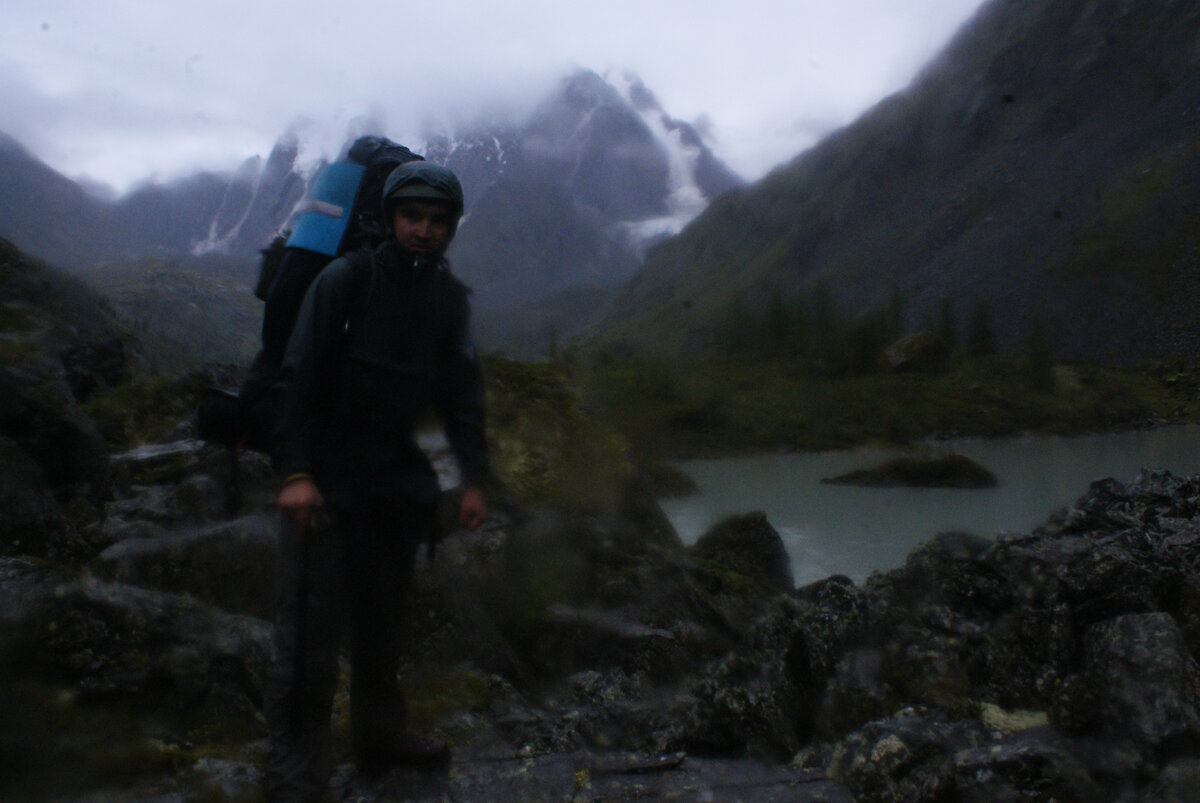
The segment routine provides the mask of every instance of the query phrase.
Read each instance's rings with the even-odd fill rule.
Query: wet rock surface
[[[528,507],[504,499],[482,531],[453,533],[419,567],[411,607],[411,655],[401,672],[415,726],[446,738],[456,751],[448,772],[361,776],[343,746],[331,793],[339,800],[591,800],[800,801],[1187,800],[1200,772],[1200,478],[1145,471],[1128,485],[1105,479],[1037,530],[988,538],[944,532],[912,552],[904,566],[858,584],[837,576],[794,590],[780,537],[760,513],[734,517],[684,550],[645,485],[631,479],[608,509]],[[20,770],[0,778],[0,796],[22,799],[177,801],[253,797],[263,750],[261,698],[275,580],[271,474],[261,456],[240,456],[192,441],[184,424],[165,442],[102,452],[61,375],[41,397],[32,383],[4,410],[31,409],[46,433],[71,434],[61,441],[22,430],[35,418],[0,416],[0,499],[11,503],[0,537],[0,714],[13,726],[0,743],[0,765]],[[335,702],[335,733],[344,746],[346,689]]]
[[[762,512],[758,511],[724,519],[702,535],[689,551],[692,556],[722,564],[752,579],[771,591],[790,591],[794,586],[789,559],[779,536]]]
[[[904,566],[859,585],[839,576],[793,590],[768,589],[762,573],[739,550],[696,553],[615,536],[620,517],[557,513],[497,514],[483,532],[451,534],[432,561],[423,558],[414,604],[414,657],[403,671],[416,719],[454,744],[455,758],[447,772],[360,776],[345,756],[331,790],[341,800],[571,800],[663,798],[686,800],[1176,800],[1200,774],[1200,670],[1196,663],[1200,585],[1195,548],[1200,537],[1200,480],[1147,471],[1129,485],[1103,480],[1036,532],[985,537],[943,533],[913,552]],[[150,503],[139,510],[161,528],[157,535],[131,535],[94,554],[81,573],[33,556],[0,561],[0,633],[8,674],[54,682],[84,700],[152,713],[154,737],[185,767],[125,784],[103,800],[184,800],[204,789],[231,799],[257,789],[261,679],[268,649],[274,527],[267,512],[197,526]],[[194,752],[196,710],[244,725],[249,738],[220,760]],[[775,554],[765,519],[751,515],[711,533],[710,546],[750,526],[760,557]],[[198,479],[187,473],[155,488],[166,497]]]

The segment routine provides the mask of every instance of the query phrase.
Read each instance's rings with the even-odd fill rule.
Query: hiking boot
[[[364,773],[371,774],[380,773],[392,768],[401,767],[431,769],[445,766],[450,762],[451,750],[445,742],[436,738],[406,732],[372,748],[358,757],[356,763],[359,770]]]

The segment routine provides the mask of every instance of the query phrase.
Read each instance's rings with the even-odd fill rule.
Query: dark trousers
[[[351,715],[354,750],[360,758],[374,750],[384,752],[389,741],[405,729],[405,705],[395,677],[403,646],[403,610],[417,550],[432,526],[432,512],[421,506],[386,514],[335,512],[328,524],[303,532],[285,518],[280,531],[280,588],[272,655],[264,701],[268,732],[268,753],[264,772],[267,791],[277,800],[313,800],[325,793],[332,768],[331,716],[343,633],[349,634],[351,669]]]

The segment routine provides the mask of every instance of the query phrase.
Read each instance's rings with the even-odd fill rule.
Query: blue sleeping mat
[[[339,161],[327,165],[321,169],[306,196],[297,209],[298,214],[286,246],[302,248],[331,256],[337,254],[350,221],[356,194],[365,169],[363,165],[345,161]]]

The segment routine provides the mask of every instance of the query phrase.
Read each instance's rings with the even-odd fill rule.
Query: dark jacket
[[[415,441],[415,429],[431,406],[439,413],[466,484],[484,485],[489,473],[484,427],[484,394],[481,370],[468,333],[468,291],[440,259],[422,263],[391,239],[375,250],[371,261],[339,258],[322,271],[307,292],[286,351],[276,387],[279,415],[274,458],[277,471],[285,477],[302,472],[311,475],[331,507],[388,503],[388,499],[433,504],[439,496],[436,475]]]

